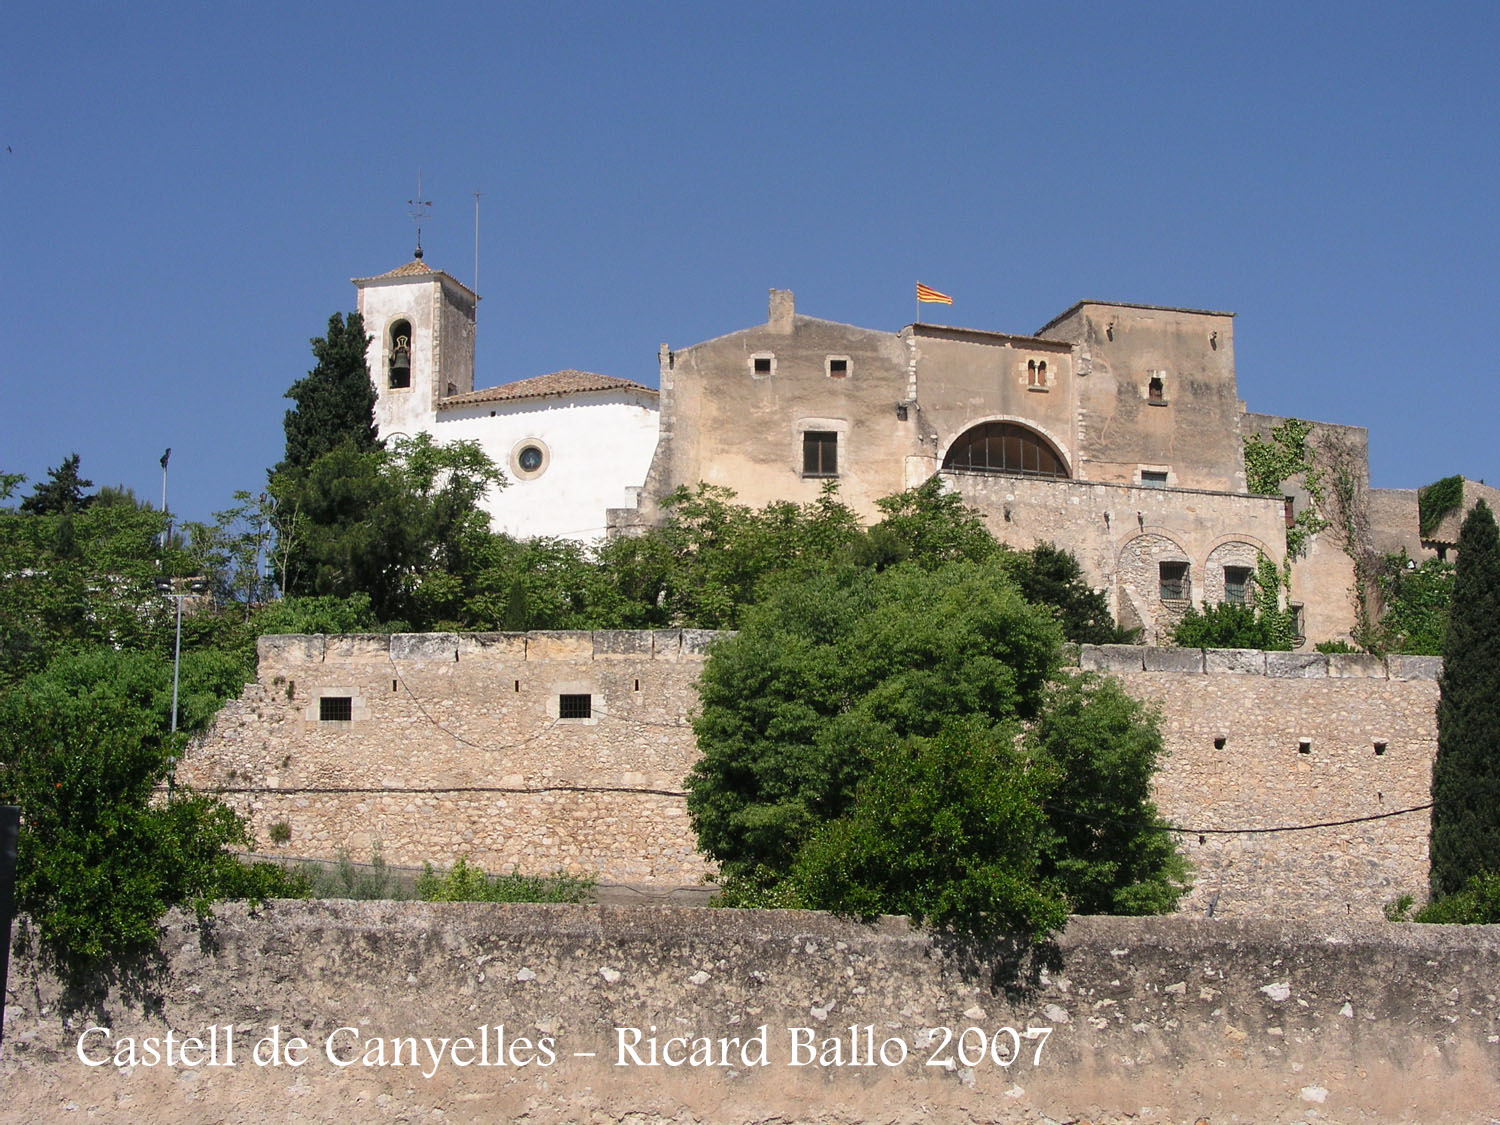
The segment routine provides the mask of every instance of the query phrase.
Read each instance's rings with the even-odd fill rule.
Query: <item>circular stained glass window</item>
[[[543,453],[539,448],[533,445],[528,445],[521,450],[518,455],[518,465],[524,472],[536,472],[543,464]]]

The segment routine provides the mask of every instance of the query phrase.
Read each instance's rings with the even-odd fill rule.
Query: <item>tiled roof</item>
[[[472,292],[468,287],[444,271],[433,268],[420,259],[414,259],[394,269],[375,276],[351,279],[356,284],[360,284],[385,280],[432,276],[447,278],[465,290]]]
[[[635,382],[599,374],[569,369],[442,399],[438,408],[442,409],[486,403],[614,390],[640,392],[654,396],[658,394],[656,390]]]

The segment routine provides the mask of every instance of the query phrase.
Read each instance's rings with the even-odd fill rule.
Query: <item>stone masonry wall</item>
[[[1479,1125],[1500,1121],[1500,927],[1443,927],[1336,921],[1075,918],[1039,957],[1010,964],[1005,948],[955,949],[892,918],[869,927],[807,912],[400,903],[273,903],[257,914],[227,903],[206,930],[179,916],[168,917],[160,960],[149,972],[63,988],[42,966],[26,928],[11,968],[0,1079],[0,1121],[210,1122],[217,1121],[569,1122],[696,1125],[708,1122],[929,1125],[1269,1123]],[[162,1049],[170,1030],[189,1062],[143,1061],[148,1038]]]
[[[191,786],[218,789],[250,818],[262,847],[282,822],[292,834],[282,849],[293,856],[366,858],[375,847],[392,864],[448,863],[465,856],[489,870],[587,872],[605,881],[683,887],[711,875],[711,865],[697,853],[681,790],[697,752],[688,719],[696,707],[695,683],[713,633],[671,631],[261,638],[259,678],[190,751],[179,774]],[[1192,830],[1181,838],[1197,878],[1183,910],[1232,917],[1317,913],[1372,918],[1403,892],[1421,898],[1426,883],[1428,812],[1439,663],[1435,658],[1083,646],[1081,667],[1117,676],[1132,695],[1160,707],[1167,756],[1156,782],[1156,801],[1168,821]],[[590,696],[592,718],[559,719],[562,694]],[[323,698],[350,699],[350,721],[319,720]],[[1260,830],[1356,820],[1293,833]]]
[[[259,639],[259,681],[220,713],[211,731],[188,752],[178,774],[190,786],[225,789],[225,797],[250,816],[257,842],[264,848],[276,824],[291,830],[284,852],[308,857],[367,859],[375,848],[391,864],[450,863],[463,856],[491,871],[591,873],[608,882],[694,884],[710,871],[697,849],[681,795],[683,779],[697,756],[688,717],[696,704],[695,685],[709,635],[690,630],[628,632],[362,636],[270,636]],[[589,696],[590,719],[560,718],[559,696]],[[350,721],[320,721],[323,698],[350,699]]]

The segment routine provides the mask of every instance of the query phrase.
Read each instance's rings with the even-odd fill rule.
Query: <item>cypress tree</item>
[[[346,319],[336,312],[329,320],[327,336],[310,340],[317,364],[305,377],[294,383],[285,395],[297,403],[283,418],[286,441],[285,458],[275,471],[306,468],[316,459],[342,445],[351,445],[359,453],[379,448],[374,414],[376,392],[365,361],[368,341],[360,314],[351,312]]]
[[[1443,649],[1444,662],[1438,708],[1439,746],[1433,769],[1433,802],[1430,856],[1432,892],[1439,897],[1459,891],[1472,876],[1482,871],[1500,872],[1500,533],[1489,507],[1480,500],[1464,520],[1460,534],[1451,608]]]

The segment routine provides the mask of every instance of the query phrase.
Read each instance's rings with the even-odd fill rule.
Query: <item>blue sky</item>
[[[1453,472],[1500,483],[1500,382],[1487,328],[1500,304],[1495,201],[1500,180],[1500,100],[1494,96],[1500,5],[1290,4],[767,4],[12,5],[0,90],[0,187],[4,228],[5,409],[0,414],[0,468],[37,478],[75,449],[87,477],[159,498],[161,450],[172,446],[171,508],[204,519],[240,488],[259,490],[282,449],[283,391],[311,365],[307,341],[355,300],[349,281],[408,261],[415,237],[407,211],[419,168],[433,209],[423,234],[427,262],[473,282],[475,191],[481,192],[477,383],[488,385],[573,366],[654,384],[657,345],[683,346],[764,320],[767,288],[793,288],[799,312],[891,331],[912,320],[917,279],[955,296],[952,323],[1024,334],[1082,297],[1235,311],[1240,395],[1253,410],[1368,426],[1375,484],[1412,488]]]

